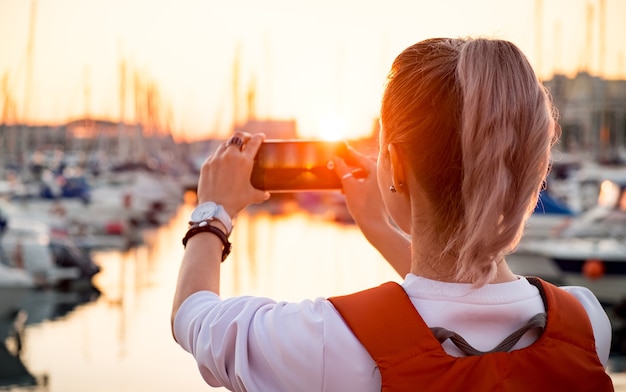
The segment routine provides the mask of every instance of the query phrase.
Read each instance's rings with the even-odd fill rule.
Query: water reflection
[[[9,363],[16,360],[23,365],[24,371],[40,382],[40,389],[23,389],[31,391],[68,392],[204,391],[211,390],[202,380],[191,357],[173,342],[169,326],[170,308],[179,265],[183,250],[181,240],[192,205],[184,203],[170,222],[161,228],[146,232],[144,245],[125,251],[95,252],[93,258],[103,270],[93,279],[98,291],[83,293],[62,293],[43,291],[22,293],[21,304],[27,318],[20,327],[18,309],[4,309],[1,334],[6,353],[0,351],[0,368],[8,369]],[[280,300],[298,301],[304,298],[345,294],[387,281],[400,279],[353,225],[336,224],[323,214],[315,216],[297,209],[283,215],[272,215],[263,210],[241,214],[236,221],[236,228],[231,239],[234,251],[223,265],[222,280],[222,296],[244,294],[268,296]]]
[[[201,379],[191,358],[172,341],[169,325],[170,307],[179,264],[183,250],[180,239],[185,231],[192,204],[183,204],[169,224],[145,234],[144,245],[125,251],[94,252],[93,259],[102,269],[93,282],[98,291],[85,296],[79,293],[35,292],[26,293],[21,306],[29,316],[19,337],[22,346],[18,356],[9,353],[22,364],[26,372],[39,380],[42,390],[54,392],[91,391],[205,391],[209,389]],[[333,224],[323,215],[311,215],[303,211],[282,215],[271,215],[262,209],[252,213],[242,213],[236,221],[236,229],[232,235],[233,250],[223,269],[223,296],[245,294],[269,296],[281,300],[293,300],[346,293],[390,279],[398,279],[392,269],[382,262],[378,253],[367,244],[354,226]],[[10,316],[4,318],[3,341],[13,332],[14,310]]]
[[[0,387],[7,387],[12,385],[29,386],[40,385],[47,386],[48,372],[33,373],[29,370],[26,364],[30,344],[26,338],[26,329],[41,324],[61,319],[81,305],[95,300],[99,295],[99,291],[95,289],[86,289],[79,291],[63,292],[51,290],[28,290],[16,288],[1,289],[0,314],[0,335],[4,344],[0,344]]]

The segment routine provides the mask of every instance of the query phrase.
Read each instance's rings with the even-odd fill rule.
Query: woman
[[[389,284],[350,296],[293,303],[277,303],[264,297],[219,298],[219,266],[229,249],[230,219],[249,204],[266,200],[269,195],[249,185],[252,160],[264,137],[239,133],[218,148],[202,167],[198,189],[199,203],[210,201],[208,216],[197,211],[186,245],[171,317],[175,340],[195,357],[206,383],[239,391],[349,391],[474,389],[479,390],[612,390],[611,381],[604,371],[608,357],[611,330],[608,318],[591,291],[580,287],[559,288],[513,274],[504,257],[515,249],[549,168],[550,148],[558,136],[550,100],[523,54],[510,42],[487,39],[427,39],[408,48],[395,59],[382,100],[379,156],[376,164],[352,150],[351,159],[335,161],[350,211],[363,233],[405,280],[401,286]],[[204,217],[221,231],[202,228]]]

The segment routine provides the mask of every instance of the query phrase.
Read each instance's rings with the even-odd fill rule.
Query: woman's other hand
[[[375,160],[358,152],[351,147],[348,147],[348,155],[345,160],[337,157],[334,160],[337,175],[342,179],[343,191],[346,198],[346,203],[352,216],[362,230],[373,224],[379,224],[383,222],[387,222],[387,214],[378,185]]]
[[[401,276],[405,276],[410,270],[411,263],[410,252],[410,238],[402,232],[391,222],[382,198],[377,178],[377,168],[376,161],[364,155],[349,147],[347,156],[345,160],[337,157],[334,160],[336,173],[342,179],[343,191],[346,197],[346,203],[351,214],[360,229],[368,240],[381,254],[396,271]]]

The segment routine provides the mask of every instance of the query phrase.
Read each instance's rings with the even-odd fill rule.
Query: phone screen
[[[255,158],[251,179],[252,184],[255,188],[275,192],[315,191],[320,190],[332,190],[341,189],[342,185],[334,170],[332,163],[332,156],[344,157],[347,149],[345,142],[339,141],[279,140],[266,140],[260,147]]]

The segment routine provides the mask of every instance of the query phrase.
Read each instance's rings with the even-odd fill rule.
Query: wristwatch
[[[230,217],[223,207],[213,202],[205,202],[200,204],[192,211],[189,223],[189,227],[187,232],[182,241],[185,248],[189,239],[198,233],[207,232],[214,234],[220,239],[223,245],[222,256],[222,261],[224,261],[231,251],[232,245],[228,240],[229,235],[232,230],[232,221]],[[221,228],[211,225],[211,222],[216,220],[221,222],[227,231],[225,233]]]
[[[232,228],[232,222],[231,218],[222,206],[210,201],[199,204],[191,214],[189,225],[199,224],[199,222],[216,220],[220,221],[226,229],[226,235],[230,235]]]
[[[186,248],[186,245],[189,239],[198,233],[207,232],[211,233],[217,236],[221,241],[223,245],[221,262],[223,262],[227,257],[230,253],[232,248],[232,244],[228,240],[228,235],[219,228],[211,225],[209,220],[207,220],[197,223],[193,223],[188,230],[182,241],[183,246]]]

